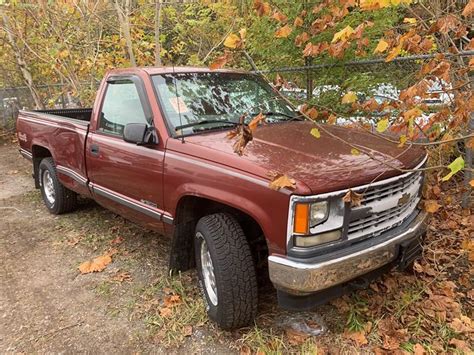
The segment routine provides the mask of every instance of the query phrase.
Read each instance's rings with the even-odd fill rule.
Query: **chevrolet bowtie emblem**
[[[404,205],[409,202],[411,195],[410,193],[405,193],[399,198],[398,202],[398,206],[400,206]]]

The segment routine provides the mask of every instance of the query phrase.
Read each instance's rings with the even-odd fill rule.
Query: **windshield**
[[[193,134],[212,129],[222,129],[231,128],[238,123],[241,116],[247,113],[246,124],[256,115],[261,112],[267,116],[267,122],[274,122],[295,118],[296,114],[291,106],[275,92],[261,77],[251,74],[229,73],[217,72],[213,73],[183,73],[154,75],[152,78],[167,120],[173,130],[179,135]]]

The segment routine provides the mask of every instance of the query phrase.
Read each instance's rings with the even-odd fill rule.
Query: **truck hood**
[[[242,157],[233,152],[233,141],[226,137],[227,132],[217,132],[187,137],[186,142],[203,149],[187,149],[187,154],[199,152],[196,156],[243,171],[250,174],[268,179],[268,171],[275,171],[283,173],[304,184],[315,194],[339,190],[362,185],[401,174],[400,169],[407,169],[415,167],[424,159],[425,153],[423,149],[406,147],[400,148],[395,144],[367,132],[360,130],[327,125],[320,129],[321,137],[317,139],[309,133],[315,124],[305,120],[265,125],[258,128],[254,134],[254,138],[246,147]],[[352,148],[349,144],[369,150],[377,161],[364,154],[355,155],[350,152]]]

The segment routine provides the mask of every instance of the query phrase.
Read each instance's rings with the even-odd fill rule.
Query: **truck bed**
[[[20,152],[27,158],[51,156],[54,160],[60,181],[69,189],[87,196],[89,191],[86,185],[87,179],[85,160],[85,145],[92,113],[92,109],[88,108],[73,109],[39,110],[35,111],[20,110],[17,122],[17,129],[20,146]],[[34,161],[35,184],[39,187],[38,172],[38,166],[39,160]]]
[[[39,110],[31,111],[41,113],[57,116],[64,118],[70,118],[76,120],[90,122],[92,113],[92,108],[75,108],[71,109],[57,109]]]

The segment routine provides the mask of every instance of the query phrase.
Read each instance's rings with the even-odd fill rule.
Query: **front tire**
[[[56,167],[52,158],[44,158],[39,165],[39,178],[41,191],[44,202],[49,212],[57,215],[73,211],[77,206],[77,194],[62,185],[57,176]]]
[[[197,269],[201,287],[207,307],[208,317],[224,329],[234,329],[249,325],[254,319],[257,313],[258,293],[255,269],[250,248],[240,225],[232,215],[224,213],[218,213],[202,217],[197,223],[195,235],[195,254]]]

